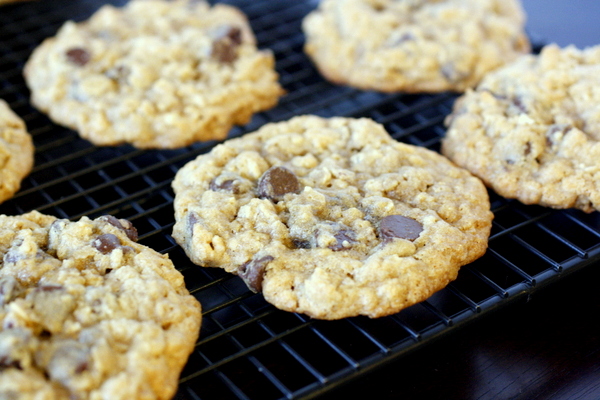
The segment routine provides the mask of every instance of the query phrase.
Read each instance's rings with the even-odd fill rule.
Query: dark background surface
[[[493,399],[546,400],[599,400],[600,394],[600,265],[593,266],[539,292],[528,300],[511,306],[476,321],[468,328],[455,333],[396,362],[391,363],[322,397],[322,399],[357,398],[382,399],[434,399],[489,400]],[[528,16],[528,31],[534,41],[549,43],[553,42],[563,46],[573,44],[580,48],[600,44],[600,0],[522,0]]]

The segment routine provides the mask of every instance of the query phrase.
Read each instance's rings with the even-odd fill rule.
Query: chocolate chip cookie
[[[308,15],[303,22],[303,29],[306,35],[305,51],[312,59],[321,73],[331,82],[385,92],[419,92],[462,91],[477,84],[484,74],[530,50],[529,41],[524,32],[525,15],[518,0],[323,0],[317,9]]]
[[[487,191],[481,181],[434,151],[397,142],[380,125],[369,119],[334,118],[326,119],[314,116],[300,116],[285,122],[268,124],[256,132],[225,142],[181,168],[174,181],[176,223],[172,234],[193,262],[204,267],[219,267],[240,276],[252,291],[262,292],[266,300],[283,310],[304,313],[314,318],[333,319],[359,315],[377,317],[391,314],[426,298],[456,278],[459,268],[481,256],[486,250],[492,217]]]
[[[31,102],[58,123],[77,130],[81,136],[98,145],[114,145],[130,143],[139,148],[176,148],[198,141],[225,138],[233,124],[247,124],[254,113],[274,106],[283,92],[274,69],[274,58],[270,50],[257,50],[255,38],[246,18],[238,9],[225,5],[209,6],[205,1],[187,0],[132,0],[121,9],[106,4],[87,21],[79,23],[70,21],[64,24],[55,37],[45,40],[32,54],[25,67],[24,75],[31,92]]]
[[[109,216],[72,222],[34,212],[18,216],[0,216],[0,384],[0,399],[171,399],[177,388],[179,375],[197,339],[200,323],[200,305],[186,290],[182,276],[167,257],[137,243],[137,232],[129,221]]]
[[[600,46],[580,50],[574,47],[560,48],[555,45],[548,45],[538,55],[528,55],[488,75],[475,90],[468,92],[455,103],[453,114],[447,118],[448,129],[442,148],[444,154],[482,179],[499,194],[508,198],[515,198],[526,204],[536,204],[556,208],[576,208],[589,212],[600,209],[600,168],[598,161],[600,152]]]
[[[26,129],[25,124],[21,118],[12,111],[6,102],[0,99],[0,202],[4,201],[13,196],[20,188],[22,179],[30,173],[34,163],[34,148],[32,139]]]

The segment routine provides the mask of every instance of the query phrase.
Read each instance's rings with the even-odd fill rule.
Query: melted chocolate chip
[[[50,285],[45,285],[39,286],[34,290],[37,290],[43,292],[52,292],[59,291],[64,289],[64,287],[60,285],[54,285],[48,284]]]
[[[43,339],[48,339],[52,337],[52,333],[46,329],[42,329],[39,336]]]
[[[213,44],[211,53],[212,57],[219,61],[221,63],[233,63],[237,59],[237,55],[236,48],[229,41],[220,40],[213,42]]]
[[[126,220],[120,220],[115,217],[111,215],[107,215],[105,216],[99,217],[104,220],[110,224],[125,232],[129,239],[133,241],[137,241],[138,237],[137,229],[133,225],[130,221]]]
[[[239,194],[240,190],[239,185],[233,180],[225,180],[218,183],[216,178],[211,180],[209,184],[209,189],[213,191],[218,191],[229,192],[235,194]]]
[[[187,217],[187,229],[190,236],[191,237],[193,237],[194,226],[199,222],[199,218],[197,214],[194,212],[190,212]]]
[[[296,249],[297,248],[307,249],[311,248],[311,246],[310,241],[302,239],[292,239],[292,243]]]
[[[373,4],[371,5],[374,11],[381,12],[385,10],[386,10],[387,7],[385,5],[379,4]]]
[[[258,194],[260,198],[266,198],[276,202],[282,200],[285,194],[290,193],[298,193],[303,189],[295,174],[285,167],[276,166],[271,168],[264,173],[258,181]]]
[[[262,291],[262,281],[263,283],[265,269],[268,263],[272,261],[275,258],[271,256],[266,256],[255,260],[251,260],[241,265],[238,269],[238,274],[244,281],[250,290],[256,293]]]
[[[506,101],[507,99],[507,97],[503,95],[498,94],[494,92],[489,89],[485,88],[487,89],[483,89],[481,90],[489,93],[495,98],[499,100]]]
[[[532,145],[531,142],[527,142],[525,148],[524,152],[525,156],[529,156],[527,155],[531,154],[532,149]]]
[[[80,66],[84,66],[90,61],[91,57],[90,53],[86,50],[82,48],[70,48],[66,53],[67,60],[73,64]]]
[[[340,251],[349,249],[355,241],[355,232],[349,229],[341,228],[334,236],[336,240],[336,243],[328,246],[331,250],[336,251]],[[344,242],[348,243],[350,246],[344,246]]]
[[[95,248],[103,254],[107,254],[111,252],[117,248],[121,247],[121,243],[117,236],[113,234],[102,234],[97,237],[92,243],[93,247]]]
[[[242,42],[242,37],[240,28],[236,27],[225,26],[220,28],[212,45],[211,56],[218,61],[222,63],[232,63],[238,58],[237,49]]]
[[[399,215],[391,215],[384,217],[381,221],[379,230],[380,232],[380,236],[384,241],[389,241],[395,238],[407,239],[413,241],[418,238],[420,234],[423,230],[423,226],[417,221],[413,219]]]
[[[14,368],[22,371],[22,367],[19,361],[20,360],[12,360],[10,357],[6,356],[2,356],[4,357],[0,357],[0,371],[5,370],[3,369]]]
[[[518,97],[516,97],[512,99],[512,104],[517,108],[519,112],[523,114],[527,113],[527,108],[523,102],[522,98]]]
[[[89,365],[88,362],[84,361],[83,361],[76,365],[74,371],[76,374],[80,374],[88,370],[89,369]]]

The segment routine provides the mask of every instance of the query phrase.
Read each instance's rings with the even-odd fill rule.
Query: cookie
[[[453,112],[447,119],[448,130],[441,151],[455,162],[471,171],[502,196],[517,199],[526,204],[537,204],[554,208],[576,208],[588,212],[600,209],[600,108],[600,46],[580,50],[574,47],[560,48],[554,44],[544,47],[539,56],[528,55],[488,75],[475,90],[469,91],[455,103]]]
[[[397,142],[380,125],[369,119],[327,118],[300,116],[285,122],[269,124],[255,132],[217,146],[209,153],[200,156],[179,170],[172,185],[176,195],[174,202],[176,222],[172,235],[194,263],[206,267],[218,267],[240,276],[252,291],[261,292],[267,301],[284,310],[302,313],[321,319],[336,319],[359,315],[378,317],[394,313],[426,298],[456,278],[459,267],[480,257],[486,250],[492,217],[487,191],[481,181],[434,151]]]
[[[350,85],[362,89],[386,92],[419,92],[462,91],[476,85],[486,73],[514,59],[519,55],[530,51],[529,40],[524,32],[525,16],[519,0],[323,0],[317,9],[308,15],[302,23],[306,38],[305,51],[315,63],[321,74],[334,83]]]
[[[171,399],[177,388],[179,375],[197,339],[201,320],[199,303],[186,290],[182,276],[167,257],[135,242],[138,234],[129,221],[106,216],[91,220],[85,217],[75,223],[34,212],[18,216],[0,216],[0,255],[3,261],[0,268],[0,399],[34,399]]]
[[[4,201],[12,197],[20,188],[22,179],[30,173],[34,163],[34,147],[32,139],[26,129],[25,123],[10,108],[6,102],[0,99],[0,202]]]
[[[177,148],[199,141],[225,138],[233,124],[247,124],[254,113],[273,107],[283,92],[274,69],[274,57],[270,51],[257,49],[254,36],[246,18],[238,9],[225,5],[210,6],[204,1],[188,0],[133,0],[123,7],[103,6],[87,21],[80,23],[69,21],[62,26],[57,35],[44,41],[32,54],[25,67],[24,75],[31,92],[31,102],[54,121],[78,131],[81,136],[97,145],[115,145],[130,143],[139,148]]]

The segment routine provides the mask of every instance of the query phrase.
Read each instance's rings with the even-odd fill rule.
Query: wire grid
[[[218,269],[202,269],[192,264],[170,235],[174,220],[170,184],[177,170],[188,161],[212,148],[217,142],[199,143],[183,149],[164,151],[146,151],[127,146],[98,148],[79,138],[75,132],[56,125],[28,104],[29,94],[21,75],[23,65],[33,48],[46,37],[53,35],[64,21],[85,19],[104,2],[92,1],[56,0],[29,2],[3,7],[0,13],[0,94],[25,121],[36,144],[36,166],[15,197],[0,205],[1,214],[18,214],[32,210],[74,220],[86,215],[93,217],[110,214],[131,220],[139,231],[141,243],[168,254],[185,277],[188,288],[203,305],[203,321],[200,339],[182,374],[176,399],[272,399],[313,398],[347,381],[418,349],[436,338],[463,327],[483,314],[508,305],[600,259],[600,220],[598,213],[586,214],[575,210],[557,211],[507,200],[490,192],[495,217],[488,251],[484,257],[462,268],[457,280],[424,302],[391,316],[372,320],[360,317],[334,321],[317,321],[298,314],[282,312],[265,302],[261,295],[251,293],[241,280]],[[249,125],[231,130],[230,138],[256,129],[265,123],[287,119],[294,115],[311,113],[324,116],[370,117],[383,124],[396,140],[436,150],[444,133],[443,120],[450,110],[456,95],[387,95],[332,85],[322,79],[302,52],[304,39],[300,28],[302,18],[316,6],[316,1],[276,0],[226,1],[238,6],[248,15],[261,47],[273,49],[281,82],[288,92],[276,108],[257,115]],[[125,1],[111,1],[118,6]]]

